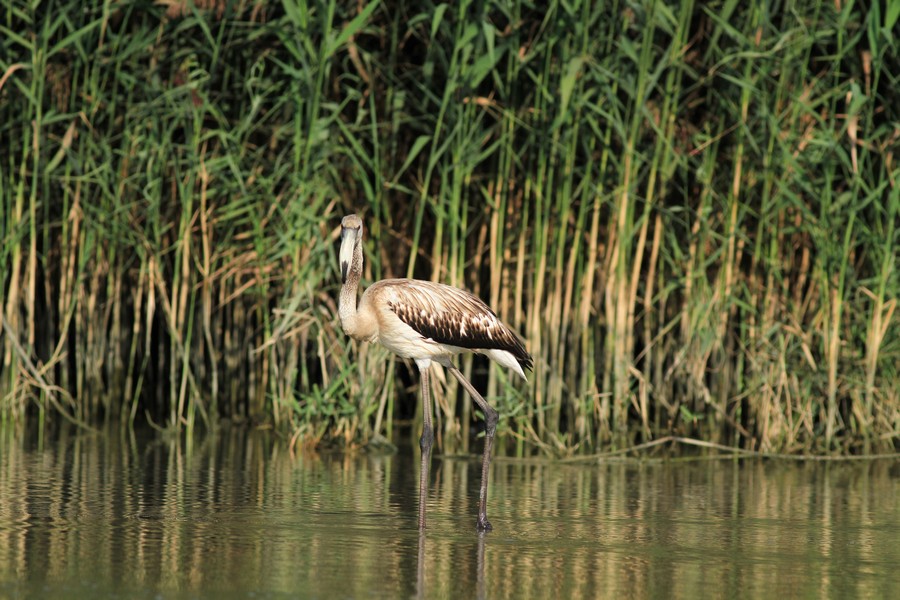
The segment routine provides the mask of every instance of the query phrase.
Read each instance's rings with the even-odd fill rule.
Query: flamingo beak
[[[357,240],[358,229],[348,228],[343,228],[341,234],[341,244],[339,256],[340,260],[342,285],[346,283],[353,258],[354,251]]]

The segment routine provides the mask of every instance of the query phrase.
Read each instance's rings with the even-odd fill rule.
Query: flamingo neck
[[[357,294],[362,270],[363,258],[361,244],[355,242],[353,250],[353,256],[346,279],[342,286],[339,298],[339,314],[342,330],[353,338],[358,328]]]

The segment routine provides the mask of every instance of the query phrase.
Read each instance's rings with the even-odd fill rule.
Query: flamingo
[[[486,426],[476,528],[480,531],[490,531],[492,527],[487,516],[487,487],[492,448],[499,414],[481,395],[453,363],[453,357],[464,352],[481,353],[525,379],[524,369],[533,369],[533,359],[515,333],[499,319],[491,308],[476,296],[462,289],[434,282],[411,279],[389,279],[376,282],[368,287],[357,304],[358,288],[363,266],[363,222],[356,214],[343,217],[339,255],[342,283],[339,301],[339,316],[343,331],[355,340],[380,344],[398,356],[413,360],[418,367],[425,424],[419,442],[422,451],[419,497],[419,530],[425,529],[425,504],[431,450],[434,439],[429,380],[429,372],[432,362],[443,366],[456,378],[482,411]]]

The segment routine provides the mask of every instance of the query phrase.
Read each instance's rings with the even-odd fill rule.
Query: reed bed
[[[0,12],[0,175],[2,342],[0,418],[4,424],[121,421],[189,431],[228,419],[273,427],[298,444],[360,444],[394,433],[414,416],[416,376],[380,348],[349,343],[336,319],[336,243],[341,215],[360,211],[367,225],[367,280],[410,275],[466,287],[483,298],[526,339],[536,365],[527,383],[516,382],[478,356],[463,359],[463,367],[501,411],[502,453],[585,454],[676,435],[771,452],[867,453],[900,447],[900,336],[897,328],[900,111],[900,56],[895,33],[900,4],[801,1],[784,3],[612,2],[529,3],[280,2],[30,3],[12,0]],[[472,408],[453,382],[437,377],[441,440],[447,450],[467,449],[475,434]]]

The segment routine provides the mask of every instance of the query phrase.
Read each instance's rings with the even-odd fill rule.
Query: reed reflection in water
[[[491,474],[492,533],[475,532],[479,460],[433,459],[426,532],[416,530],[418,464],[410,447],[392,456],[311,454],[291,457],[282,444],[268,435],[237,430],[195,442],[152,436],[65,434],[42,449],[3,435],[0,441],[0,595],[106,596],[126,594],[130,597],[217,595],[222,592],[346,598],[447,597],[528,598],[567,597],[680,597],[745,598],[786,596],[891,598],[900,596],[900,463],[889,461],[831,464],[715,461],[619,462],[577,467],[550,463],[523,464],[497,459]]]

